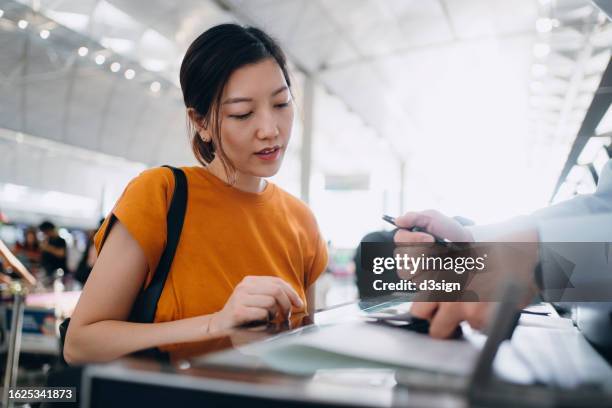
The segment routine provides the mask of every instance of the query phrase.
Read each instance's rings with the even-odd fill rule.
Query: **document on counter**
[[[477,345],[465,339],[451,340],[436,340],[426,335],[401,329],[360,322],[319,327],[296,336],[287,336],[264,342],[246,345],[240,348],[240,352],[257,357],[272,368],[294,374],[309,375],[320,369],[397,367],[414,368],[450,374],[465,375],[471,372],[479,351]]]
[[[543,316],[523,314],[519,320],[519,326],[542,328],[543,329],[554,329],[574,332],[576,329],[571,319],[559,317],[549,316]]]
[[[556,328],[540,328],[523,326],[516,329],[512,339],[512,346],[516,355],[529,367],[536,380],[542,383],[555,385],[566,388],[571,388],[584,384],[599,384],[605,386],[608,390],[612,390],[612,367],[603,359],[578,330],[560,330]]]

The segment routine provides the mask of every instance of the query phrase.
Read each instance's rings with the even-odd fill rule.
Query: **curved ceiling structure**
[[[48,173],[42,168],[30,172],[25,167],[41,165],[32,159],[48,139],[59,146],[82,149],[81,156],[107,155],[101,162],[110,169],[118,165],[114,158],[125,160],[124,180],[145,166],[194,163],[185,131],[185,112],[176,78],[182,55],[193,38],[212,25],[232,21],[260,26],[276,37],[287,52],[301,84],[306,76],[316,82],[314,112],[313,181],[327,174],[369,174],[383,185],[387,201],[398,202],[401,193],[410,207],[434,206],[450,212],[471,215],[478,212],[486,221],[511,211],[524,211],[545,204],[601,74],[610,57],[612,26],[587,0],[476,0],[394,1],[354,0],[218,0],[169,2],[160,0],[0,0],[0,127],[14,132],[0,139],[6,148],[34,152],[1,173],[0,181],[46,188],[33,174]],[[516,195],[530,181],[522,203],[475,208],[465,196],[465,189],[477,184],[504,203]],[[46,187],[99,199],[103,191],[120,191],[119,185],[100,184],[94,177],[86,182],[89,188],[51,184]],[[299,192],[299,165],[292,163],[280,177],[291,192]],[[299,161],[300,135],[299,128],[290,154]],[[53,161],[57,167],[79,168],[67,154],[64,162]],[[24,134],[31,143],[20,145],[18,133]],[[451,178],[448,169],[458,170]],[[398,172],[403,165],[405,178]]]

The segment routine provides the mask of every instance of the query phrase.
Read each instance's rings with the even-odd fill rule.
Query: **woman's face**
[[[26,244],[29,245],[33,245],[37,242],[37,238],[35,233],[32,231],[27,231],[25,235]]]
[[[226,85],[221,98],[220,115],[220,134],[224,153],[240,174],[259,177],[270,177],[278,172],[290,138],[294,115],[292,97],[281,69],[274,59],[270,58],[260,62],[245,66],[232,73]]]

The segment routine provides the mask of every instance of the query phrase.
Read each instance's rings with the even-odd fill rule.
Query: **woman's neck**
[[[213,159],[213,160],[206,168],[211,174],[225,182],[232,185],[232,187],[242,191],[253,193],[261,193],[264,189],[266,185],[266,181],[260,177],[244,174],[239,171],[236,171],[235,179],[236,180],[230,180],[226,170],[218,156]],[[236,183],[230,183],[234,181]]]

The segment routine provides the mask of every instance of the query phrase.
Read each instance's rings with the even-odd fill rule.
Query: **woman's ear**
[[[196,130],[204,142],[211,142],[212,138],[209,131],[208,132],[207,127],[205,124],[205,120],[194,108],[190,107],[187,110],[188,117],[196,129]]]

